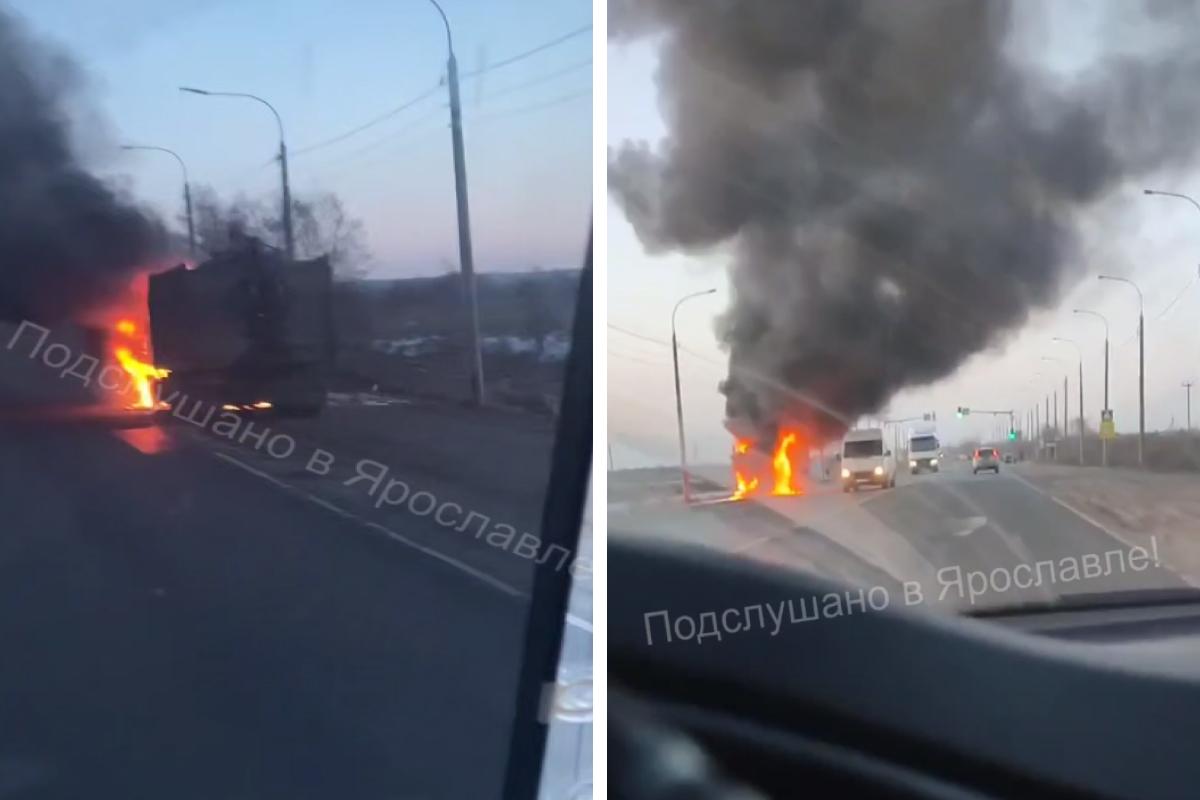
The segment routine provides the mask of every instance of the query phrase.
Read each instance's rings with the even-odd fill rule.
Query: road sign
[[[1111,409],[1102,410],[1102,417],[1100,425],[1100,438],[1106,440],[1116,439],[1115,424],[1113,417],[1113,413]]]

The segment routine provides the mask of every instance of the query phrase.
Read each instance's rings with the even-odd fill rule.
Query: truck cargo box
[[[283,412],[314,413],[323,406],[332,351],[332,271],[326,258],[289,262],[278,252],[253,241],[238,250],[218,256],[191,269],[182,266],[150,277],[149,302],[152,343],[156,363],[172,371],[163,388],[165,398],[174,392],[220,404],[242,405],[267,402]]]

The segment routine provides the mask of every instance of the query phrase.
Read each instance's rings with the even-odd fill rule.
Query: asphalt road
[[[1021,466],[1003,465],[999,474],[973,474],[968,463],[951,462],[940,473],[899,474],[896,489],[842,493],[837,482],[811,482],[804,497],[762,498],[754,502],[730,502],[719,499],[723,491],[709,492],[698,505],[684,509],[676,494],[659,491],[656,499],[648,487],[673,487],[669,471],[610,475],[610,529],[705,545],[783,567],[814,570],[854,586],[884,585],[895,598],[903,581],[917,581],[922,587],[925,605],[945,605],[954,610],[985,609],[1051,601],[1062,595],[1181,587],[1187,584],[1161,561],[1139,570],[1113,568],[1100,574],[1083,574],[1083,559],[1106,566],[1106,551],[1129,550],[1132,543],[1022,474]],[[967,573],[997,571],[996,583],[973,595],[965,588]],[[1046,560],[1054,561],[1054,579],[1036,580],[1036,572],[1014,572],[1022,563],[1033,569]],[[964,591],[942,587],[951,581],[957,566],[964,578]],[[1065,559],[1078,563],[1078,574],[1060,571]],[[702,476],[715,483],[721,479],[719,467]],[[1008,585],[1014,574],[1024,586]]]
[[[251,444],[226,441],[187,423],[121,430],[92,423],[0,423],[0,752],[0,798],[497,798],[504,768],[532,562],[420,516],[376,504],[363,485],[344,486],[360,458],[376,459],[413,487],[523,531],[537,531],[551,438],[547,423],[416,405],[347,403],[315,423],[259,421],[299,441],[295,457],[276,459]],[[578,601],[565,657],[590,657],[590,603]],[[335,456],[328,476],[304,468],[316,446]]]

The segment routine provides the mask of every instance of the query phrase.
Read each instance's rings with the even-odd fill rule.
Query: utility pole
[[[1139,303],[1138,333],[1139,347],[1139,376],[1138,381],[1139,403],[1139,424],[1138,457],[1139,468],[1144,466],[1145,436],[1145,381],[1144,366],[1145,362],[1144,339],[1144,297],[1139,287],[1130,279],[1104,275],[1100,275],[1098,279],[1115,281],[1125,283],[1134,288],[1138,295]]]
[[[272,104],[260,97],[249,93],[212,91],[191,87],[179,87],[181,91],[202,96],[243,98],[255,101],[267,107],[276,119],[279,135],[279,155],[282,184],[282,216],[285,252],[289,261],[294,261],[295,256],[291,201],[284,130],[281,117]]]
[[[281,133],[279,150],[282,184],[282,192],[284,236],[285,250],[289,261],[295,261],[295,244],[292,214],[292,204],[290,192],[286,145]]]
[[[671,339],[678,434],[680,451],[680,462],[683,500],[686,504],[691,501],[690,477],[687,462],[684,426],[683,417],[676,328],[676,314],[680,306],[687,300],[715,293],[715,288],[687,295],[676,302],[671,315]]]
[[[1190,414],[1191,404],[1191,389],[1193,385],[1193,382],[1189,381],[1182,384],[1186,391],[1186,411],[1187,429],[1190,434],[1191,428],[1191,418]]]
[[[1062,437],[1064,441],[1069,437],[1069,389],[1067,376],[1064,376],[1063,412],[1063,432]]]
[[[1082,356],[1079,362],[1078,386],[1079,400],[1079,456],[1080,466],[1084,466],[1084,439],[1085,425],[1083,393]]]
[[[195,235],[189,177],[186,165],[181,156],[173,150],[164,147],[145,145],[121,145],[121,149],[128,151],[141,150],[156,151],[168,154],[176,160],[181,168],[183,180],[183,195],[188,233],[189,255],[194,259],[196,255],[195,244]]]
[[[451,121],[452,151],[454,170],[460,266],[463,293],[467,312],[468,358],[473,401],[478,407],[485,403],[484,378],[481,351],[478,304],[469,214],[469,207],[456,56],[454,52],[450,24],[444,11],[436,0],[429,0],[444,22],[448,48],[447,75]]]
[[[1100,319],[1104,326],[1105,331],[1104,346],[1104,395],[1101,418],[1102,422],[1106,412],[1110,411],[1109,402],[1109,326],[1107,318],[1103,315],[1097,312],[1085,309],[1074,309],[1072,313],[1091,316]],[[1108,467],[1108,452],[1107,439],[1101,437],[1101,445],[1102,465]]]
[[[1138,326],[1139,356],[1139,433],[1138,456],[1139,466],[1144,466],[1145,436],[1145,377],[1144,366],[1145,362],[1144,341],[1144,313],[1140,307]],[[1139,300],[1141,299],[1139,290]]]

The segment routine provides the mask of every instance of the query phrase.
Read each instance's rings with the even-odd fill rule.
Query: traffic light
[[[970,409],[967,407],[958,406],[956,410],[956,416],[961,419],[970,413]]]
[[[1016,441],[1018,437],[1017,431],[1010,429],[1008,433],[1008,441]]]

